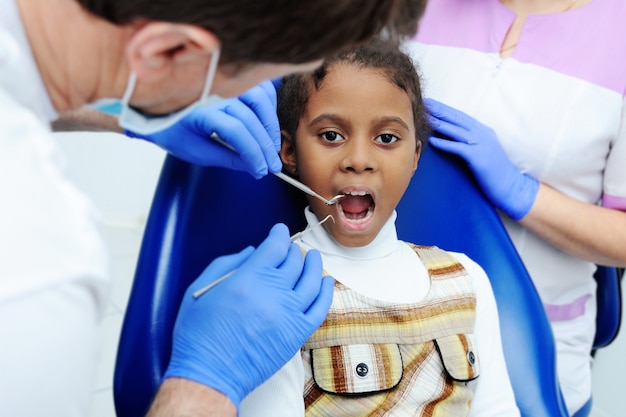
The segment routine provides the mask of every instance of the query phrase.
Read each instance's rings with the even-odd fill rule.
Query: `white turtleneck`
[[[398,239],[395,227],[396,212],[394,212],[373,241],[366,246],[358,247],[346,247],[336,242],[323,226],[314,226],[319,221],[307,206],[305,213],[308,224],[307,231],[294,242],[307,250],[315,248],[322,254],[324,269],[336,279],[348,287],[369,297],[392,302],[416,302],[422,300],[429,290],[430,280],[426,269],[413,249]]]

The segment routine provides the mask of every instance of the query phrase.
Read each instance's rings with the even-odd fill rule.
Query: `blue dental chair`
[[[596,333],[594,343],[594,354],[597,349],[605,347],[615,340],[619,332],[621,323],[622,311],[621,286],[621,277],[616,268],[604,266],[599,266],[594,276],[597,283],[597,310]]]
[[[250,244],[257,245],[265,238],[271,226],[278,222],[286,223],[294,233],[306,226],[302,211],[307,202],[301,193],[272,175],[256,181],[247,174],[220,169],[193,166],[168,155],[164,165],[145,232],[119,345],[114,380],[114,399],[118,417],[144,417],[166,369],[171,350],[171,336],[176,314],[185,289],[215,257],[235,252]],[[421,244],[433,244],[449,250],[464,252],[482,265],[491,279],[498,304],[506,360],[518,404],[524,417],[551,417],[568,416],[556,377],[554,344],[550,327],[535,289],[496,212],[477,189],[462,164],[428,147],[422,154],[418,170],[398,208],[397,230],[401,239]]]

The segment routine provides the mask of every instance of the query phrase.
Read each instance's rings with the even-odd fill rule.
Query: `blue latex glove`
[[[280,148],[280,130],[276,110],[276,89],[271,81],[267,81],[249,90],[238,98],[232,98],[218,104],[196,109],[176,124],[162,131],[149,135],[142,135],[126,130],[126,135],[150,141],[177,157],[191,163],[203,166],[216,166],[248,172],[255,178],[260,178],[269,172],[276,173],[281,171],[282,164],[278,155]],[[236,151],[233,151],[209,138],[214,131]]]
[[[277,371],[296,354],[308,338],[323,323],[332,300],[333,278],[323,277],[320,253],[312,249],[304,257],[298,246],[292,243],[286,225],[278,224],[273,227],[268,237],[256,250],[249,247],[238,254],[217,258],[190,287],[184,296],[174,330],[173,353],[164,378],[179,377],[193,380],[222,392],[238,407],[243,398]],[[191,294],[232,270],[236,270],[231,276],[195,300]]]
[[[494,205],[516,221],[524,217],[533,206],[539,187],[539,182],[532,177],[520,171],[510,160],[501,146],[493,130],[464,113],[432,99],[423,100],[431,114],[430,121],[436,136],[430,137],[430,143],[433,147],[458,156],[465,160],[476,179],[483,192]]]

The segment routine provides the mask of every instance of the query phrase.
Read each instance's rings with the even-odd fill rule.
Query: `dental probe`
[[[196,299],[213,288],[232,275],[236,270],[236,268],[207,285],[199,289],[191,295]],[[305,233],[322,224],[330,218],[335,222],[333,216],[329,214],[324,219],[312,226],[291,236],[290,239],[293,242]]]
[[[319,199],[328,205],[333,205],[340,199],[344,197],[344,195],[337,195],[333,197],[329,200],[312,190],[312,189],[301,182],[281,172],[273,174],[279,178],[288,183],[299,189],[307,194]],[[215,132],[210,135],[210,138],[230,150],[236,152],[234,147],[228,143]]]

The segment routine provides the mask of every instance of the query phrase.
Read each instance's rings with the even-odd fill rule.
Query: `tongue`
[[[366,211],[372,204],[372,200],[370,195],[360,196],[347,195],[340,200],[343,211],[347,213],[356,214]]]

